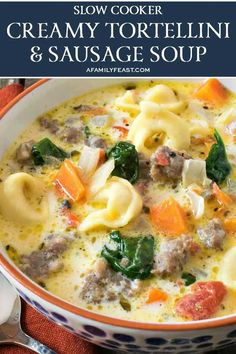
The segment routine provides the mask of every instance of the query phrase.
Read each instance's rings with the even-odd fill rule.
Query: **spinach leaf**
[[[128,278],[133,279],[143,279],[147,278],[150,274],[153,265],[154,253],[154,240],[153,236],[144,236],[136,237],[122,238],[119,231],[114,231],[110,233],[110,241],[113,242],[115,247],[109,248],[106,244],[103,248],[101,255],[106,259],[109,264],[115,271],[120,272]]]
[[[47,157],[54,157],[60,160],[63,160],[68,156],[66,152],[62,149],[56,146],[50,139],[46,138],[45,138],[40,141],[32,146],[32,154],[33,160],[35,165],[44,165],[46,162]]]
[[[85,126],[84,131],[84,133],[87,139],[88,139],[91,134],[90,128],[87,126]]]
[[[189,273],[183,273],[181,277],[184,281],[186,286],[188,286],[196,282],[196,278],[193,274]]]
[[[131,305],[129,301],[121,294],[120,296],[120,300],[119,302],[121,306],[124,310],[128,312],[131,311]]]
[[[134,145],[128,142],[122,142],[117,143],[111,148],[106,151],[107,158],[114,158],[115,162],[115,167],[112,173],[112,175],[127,179],[130,183],[134,184],[138,180],[139,176],[139,157]]]
[[[227,158],[227,156],[223,140],[222,139],[218,132],[215,130],[214,134],[216,141],[212,146],[208,156],[206,160],[206,170],[208,178],[212,179],[214,181],[219,184],[223,182],[230,173],[231,169],[231,166]]]

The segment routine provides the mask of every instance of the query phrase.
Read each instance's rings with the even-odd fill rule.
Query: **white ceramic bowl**
[[[74,306],[48,292],[33,282],[21,272],[5,254],[4,250],[0,250],[0,269],[3,273],[14,285],[25,300],[36,309],[53,321],[85,339],[101,346],[111,349],[118,349],[129,352],[142,353],[157,353],[161,352],[188,353],[201,352],[228,345],[236,342],[236,314],[216,319],[181,323],[146,323],[123,320],[102,315]],[[136,81],[131,79],[54,79],[52,80],[41,80],[25,91],[7,106],[0,114],[3,119],[0,122],[0,157],[9,145],[35,118],[71,97],[80,95],[91,90],[118,83]],[[222,82],[231,89],[236,91],[236,79],[226,79]],[[200,79],[189,79],[195,81]]]

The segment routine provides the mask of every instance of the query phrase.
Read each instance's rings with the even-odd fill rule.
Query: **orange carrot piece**
[[[155,288],[151,288],[153,289],[150,289],[146,303],[149,304],[156,302],[163,302],[167,300],[168,299],[168,295],[164,292],[162,290]]]
[[[150,209],[151,220],[158,230],[170,236],[179,236],[187,231],[187,227],[184,210],[182,208],[178,203],[173,197],[169,197],[169,198],[165,200],[160,204],[152,206]]]
[[[236,218],[235,218],[231,217],[233,218],[228,218],[224,220],[224,227],[227,232],[236,232]]]
[[[113,126],[114,129],[117,129],[120,133],[120,137],[121,139],[125,139],[129,131],[129,129],[123,126]]]
[[[227,99],[229,95],[229,91],[220,83],[220,81],[214,78],[210,78],[212,79],[207,80],[197,91],[195,94],[195,97],[200,100],[215,106],[219,106],[224,104]]]
[[[106,149],[100,148],[99,152],[99,156],[98,165],[99,166],[104,163],[105,163],[106,157],[105,150]]]
[[[85,188],[80,178],[79,172],[75,165],[70,161],[71,160],[66,159],[61,166],[58,172],[54,182],[56,186],[57,187],[62,190],[64,194],[66,194],[71,201],[76,202],[83,198],[85,195]]]
[[[214,181],[213,186],[213,193],[217,200],[219,204],[226,206],[231,204],[233,201],[231,197],[227,194],[222,191]]]
[[[77,215],[71,212],[68,212],[67,215],[68,220],[67,222],[70,227],[76,227],[79,223],[79,219]]]
[[[61,214],[65,216],[66,216],[67,220],[67,222],[68,226],[72,227],[76,227],[78,225],[79,221],[79,220],[78,216],[71,211],[71,210],[66,207],[63,207],[61,210]]]

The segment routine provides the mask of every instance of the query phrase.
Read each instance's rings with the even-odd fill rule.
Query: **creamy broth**
[[[216,100],[213,93],[202,94],[202,84],[190,82],[168,82],[155,80],[108,87],[70,100],[39,117],[18,138],[6,152],[0,163],[1,192],[0,241],[13,261],[35,281],[52,293],[78,306],[115,317],[138,321],[155,322],[185,321],[189,319],[199,319],[222,316],[234,313],[236,309],[236,286],[232,285],[236,278],[233,269],[236,256],[235,246],[236,216],[235,144],[236,132],[236,96],[222,87],[215,88]],[[119,231],[122,239],[143,237],[143,242],[153,241],[153,257],[149,256],[150,269],[145,268],[146,275],[140,280],[140,272],[131,278],[121,274],[101,253],[105,246],[115,248],[114,242],[109,243],[109,234],[114,230]],[[194,286],[200,282],[205,284],[210,281],[221,282],[224,292],[213,313],[201,318],[194,317],[175,309],[186,294],[195,295]],[[135,145],[139,162],[138,166],[139,174],[132,183],[119,174],[114,176],[114,167],[100,186],[95,183],[93,175],[115,157],[107,152],[120,141]],[[220,134],[227,151],[226,167],[230,165],[230,171],[223,165],[223,180],[213,179],[209,166],[201,165],[200,171],[190,166],[188,161],[205,161],[211,152],[215,142],[214,129]],[[11,183],[18,196],[19,188],[30,207],[26,216],[13,208],[6,196],[8,177],[19,172],[33,176],[40,185],[38,196],[24,174]],[[73,172],[84,188],[81,196],[74,202],[62,185],[58,188],[58,172],[68,159],[75,168]],[[62,158],[49,157],[40,165],[35,165],[35,159],[31,154],[31,148],[45,137],[68,154]],[[186,244],[167,246],[168,253],[176,259],[168,258],[161,247],[162,243],[186,239]],[[97,154],[97,163],[81,163],[81,155],[93,162],[92,153]],[[115,200],[112,210],[108,211],[107,197],[111,199],[112,194]],[[182,247],[180,261],[175,257],[176,247]],[[63,239],[62,246],[56,248],[53,242]],[[29,270],[29,263],[34,261],[35,273]],[[129,261],[123,257],[121,265],[126,268]],[[134,162],[134,157],[124,170],[129,170]],[[26,150],[22,151],[22,144],[30,142]],[[164,214],[163,210],[166,201],[170,202]],[[45,267],[43,274],[39,273],[38,267]],[[89,290],[85,287],[96,279]],[[91,149],[85,154],[84,145]],[[96,297],[93,292],[100,288]],[[174,225],[176,216],[178,225]],[[96,212],[104,213],[99,216]]]

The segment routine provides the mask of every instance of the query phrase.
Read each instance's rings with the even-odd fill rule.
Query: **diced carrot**
[[[71,211],[71,210],[66,207],[63,207],[61,210],[61,214],[67,217],[67,224],[71,227],[76,227],[78,225],[79,221],[79,220],[78,216]]]
[[[178,203],[173,197],[169,197],[169,198],[165,200],[160,204],[152,206],[150,209],[151,220],[158,230],[164,233],[169,236],[179,236],[187,231],[187,227],[185,215],[184,211]]]
[[[55,184],[57,188],[62,189],[60,190],[64,192],[71,201],[76,202],[83,198],[85,195],[85,188],[80,178],[79,171],[76,167],[70,160],[66,159],[61,166],[58,172],[54,181]]]
[[[69,226],[72,227],[76,227],[78,225],[79,221],[78,216],[73,213],[69,211],[68,211],[67,215],[68,221],[67,221]]]
[[[120,133],[120,137],[121,139],[125,139],[129,131],[129,129],[123,126],[113,126],[114,129],[117,129]]]
[[[233,218],[226,218],[224,221],[224,227],[227,232],[236,232],[236,218],[234,217],[235,218],[231,217]]]
[[[149,304],[156,302],[163,302],[167,300],[168,299],[168,295],[164,292],[162,290],[155,288],[151,288],[153,289],[150,289],[146,303]]]
[[[229,95],[229,91],[220,83],[220,81],[214,78],[210,78],[212,79],[207,80],[197,91],[195,94],[195,97],[200,100],[210,104],[214,106],[218,106],[223,105],[226,101]]]
[[[105,157],[106,153],[105,155],[105,149],[100,148],[99,152],[99,156],[98,165],[99,166],[105,162],[106,156]]]
[[[216,183],[214,181],[213,186],[213,193],[217,200],[219,204],[226,206],[231,204],[233,201],[231,197],[220,189]]]

